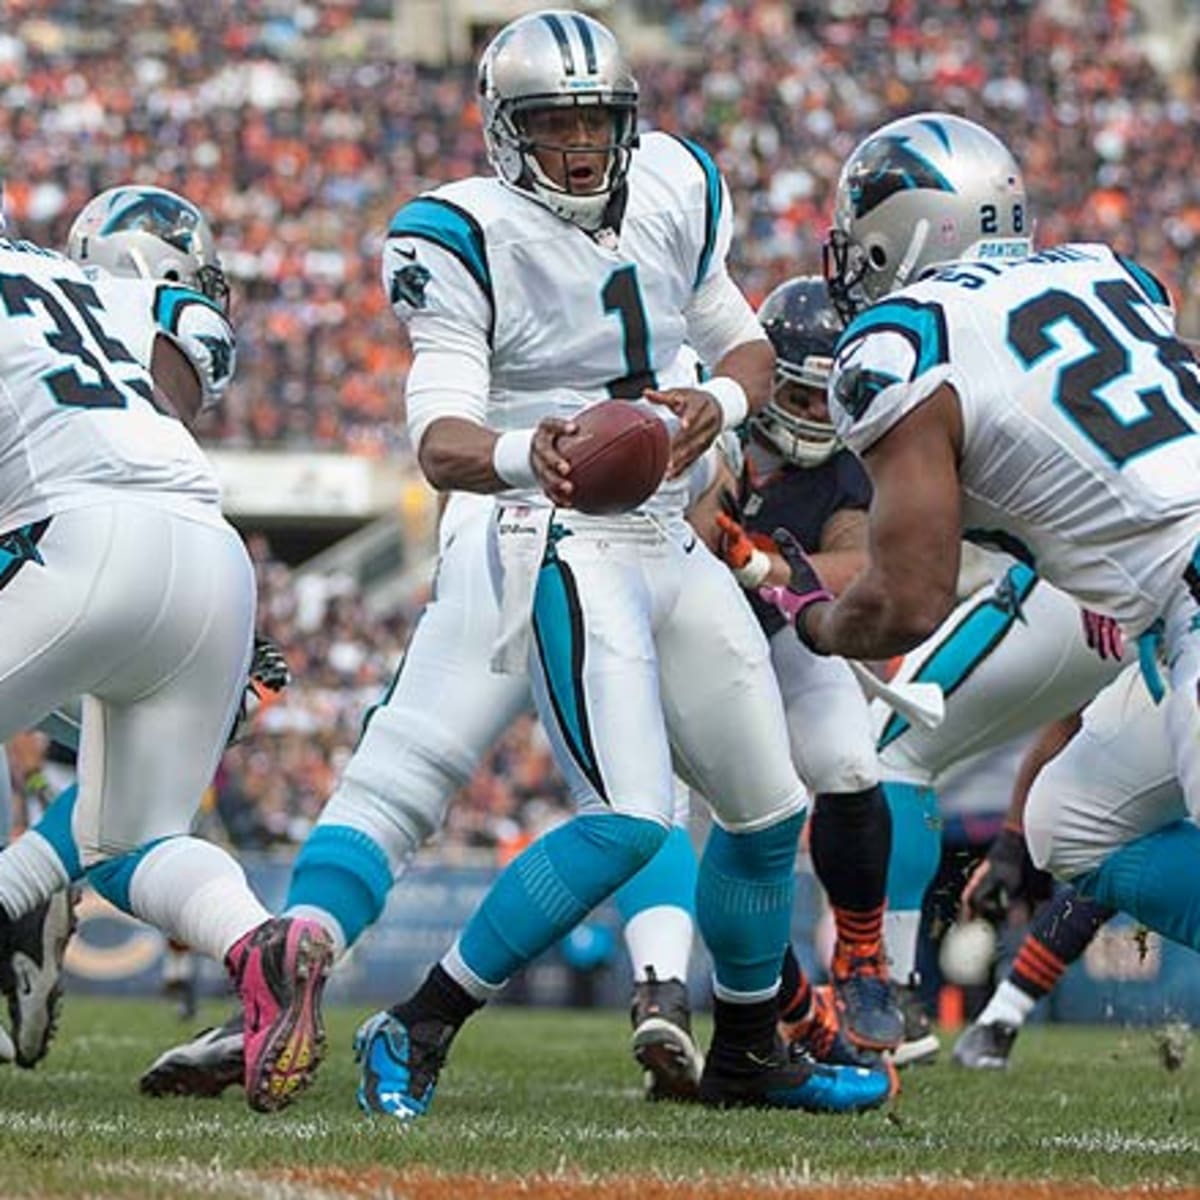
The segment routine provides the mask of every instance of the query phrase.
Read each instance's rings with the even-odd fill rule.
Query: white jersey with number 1
[[[569,417],[606,398],[638,399],[647,387],[695,386],[694,354],[685,346],[687,311],[698,289],[723,268],[733,226],[727,194],[713,159],[699,147],[663,133],[648,133],[633,156],[619,228],[592,236],[490,176],[449,183],[404,205],[392,220],[382,262],[384,287],[399,318],[407,325],[422,372],[443,358],[446,388],[477,392],[476,418],[499,430],[532,428],[545,416]],[[683,483],[665,483],[652,507],[680,511],[687,495]],[[520,494],[524,503],[547,504],[540,490]]]

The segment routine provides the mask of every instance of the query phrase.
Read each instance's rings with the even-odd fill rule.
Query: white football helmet
[[[624,181],[637,140],[638,85],[611,31],[591,17],[574,11],[547,10],[523,16],[504,27],[485,49],[479,64],[478,81],[485,141],[490,162],[502,182],[531,196],[555,214],[592,232],[600,228],[608,202]],[[534,142],[526,130],[527,115],[536,109],[601,106],[610,114],[612,134],[609,144],[596,149],[608,152],[608,166],[598,187],[580,193],[551,180],[537,160],[535,150],[565,153],[574,147]]]
[[[230,292],[221,266],[212,229],[202,212],[184,197],[163,188],[133,185],[107,189],[88,202],[74,221],[68,234],[67,255],[84,266],[97,266],[117,275],[176,281],[207,296],[227,312]]]
[[[1000,261],[1026,257],[1032,250],[1032,228],[1021,171],[1010,151],[998,138],[976,123],[947,113],[927,112],[899,119],[873,132],[853,151],[842,169],[835,197],[834,226],[825,245],[825,274],[833,303],[848,322],[859,309],[916,280],[931,268],[966,259]]]

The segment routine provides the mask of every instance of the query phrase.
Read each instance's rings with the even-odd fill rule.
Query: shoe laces
[[[832,997],[827,988],[814,988],[808,1015],[797,1022],[781,1023],[781,1029],[794,1057],[798,1054],[806,1054],[817,1060],[826,1060],[831,1054],[838,1040],[840,1029]]]
[[[840,985],[850,978],[874,978],[886,984],[889,978],[886,958],[880,941],[859,943],[839,943],[832,963],[832,975]]]
[[[646,968],[646,981],[635,983],[633,1000],[631,1008],[631,1019],[634,1029],[649,1017],[661,1017],[690,1033],[690,1014],[687,1003],[686,986],[678,979],[658,980],[653,966]]]

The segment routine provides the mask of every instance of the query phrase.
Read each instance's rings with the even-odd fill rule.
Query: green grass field
[[[1092,1181],[1097,1185],[1200,1185],[1200,1048],[1179,1071],[1165,1071],[1148,1030],[1033,1028],[1021,1037],[1013,1070],[1003,1077],[966,1074],[943,1063],[906,1073],[902,1094],[889,1110],[853,1118],[748,1112],[723,1113],[642,1102],[622,1015],[496,1009],[479,1017],[460,1039],[430,1118],[407,1130],[361,1116],[354,1103],[356,1075],[348,1047],[360,1011],[334,1010],[329,1015],[331,1049],[317,1083],[291,1110],[273,1117],[251,1113],[233,1091],[218,1101],[154,1101],[138,1095],[136,1076],[160,1049],[180,1037],[181,1027],[165,1003],[68,999],[63,1026],[48,1058],[34,1073],[0,1068],[0,1196],[330,1196],[340,1194],[332,1180],[378,1178],[409,1170],[543,1179],[527,1195],[557,1195],[547,1177],[602,1182],[613,1176],[684,1182],[714,1180],[765,1191],[816,1181],[911,1179],[924,1181],[1035,1180]],[[410,1195],[391,1183],[373,1194]],[[465,1195],[450,1180],[444,1195]],[[1022,1195],[1019,1184],[998,1194]]]

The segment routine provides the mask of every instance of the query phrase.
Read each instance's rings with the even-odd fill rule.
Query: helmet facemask
[[[781,361],[777,362],[773,391],[770,401],[753,417],[753,426],[756,432],[770,443],[786,461],[805,468],[819,466],[833,456],[842,446],[831,422],[827,419],[802,415],[794,410],[798,391],[811,390],[824,398],[832,365],[832,357],[810,356],[800,365]]]
[[[512,130],[522,169],[514,185],[536,193],[545,206],[588,229],[598,228],[609,198],[625,181],[636,136],[636,99],[604,102],[591,97],[558,99],[549,105],[537,98],[508,105],[501,112]]]

